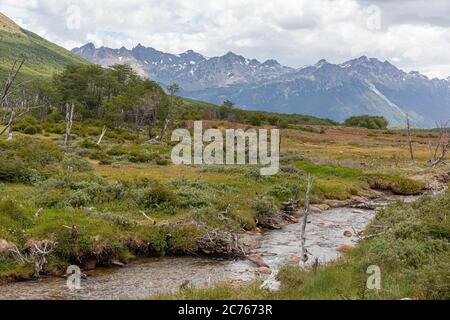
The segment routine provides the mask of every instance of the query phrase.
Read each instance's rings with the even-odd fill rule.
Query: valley
[[[448,80],[430,79],[416,72],[405,73],[389,62],[363,56],[338,65],[321,59],[317,64],[300,68],[285,67],[274,60],[261,62],[229,52],[223,56],[208,58],[190,50],[176,56],[139,45],[132,49],[97,48],[90,44],[68,51],[24,29],[0,13],[0,299],[430,299],[449,299],[449,177],[448,153],[450,149],[448,125],[450,94]],[[276,174],[261,175],[263,164],[250,164],[251,144],[244,139],[241,152],[232,153],[230,160],[243,158],[245,163],[221,164],[192,163],[175,164],[172,153],[178,142],[173,137],[178,128],[201,143],[187,150],[203,149],[211,139],[198,139],[206,130],[214,128],[223,151],[235,146],[235,138],[227,146],[226,130],[279,130],[280,136],[269,135],[265,141],[279,145]],[[366,285],[368,267],[374,265],[382,269],[382,289],[370,290]],[[72,292],[65,285],[70,266],[81,267],[82,289]]]

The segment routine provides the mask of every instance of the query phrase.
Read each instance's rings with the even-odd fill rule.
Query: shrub
[[[170,231],[171,236],[168,242],[168,246],[171,253],[184,253],[193,254],[197,252],[198,248],[197,239],[201,234],[200,230],[194,225],[185,225],[187,226],[182,226],[171,228]]]
[[[271,187],[272,188],[268,191],[270,195],[275,197],[280,200],[294,199],[295,198],[299,197],[300,189],[301,191],[301,187],[298,183],[294,183],[288,182],[286,183],[278,184]]]
[[[252,202],[251,204],[251,208],[255,210],[256,215],[255,218],[260,221],[264,221],[265,220],[271,216],[276,213],[276,208],[273,203],[273,201],[270,197],[262,196],[258,195]]]
[[[62,153],[58,150],[54,144],[37,139],[30,141],[30,138],[18,137],[11,141],[0,141],[0,152],[2,156],[0,159],[0,181],[26,183],[34,183],[42,180],[57,172],[58,168],[57,164],[63,157]]]
[[[363,127],[369,129],[386,129],[389,123],[388,122],[383,116],[375,116],[364,115],[360,116],[353,116],[345,120],[344,125],[352,127]]]
[[[83,139],[79,145],[81,148],[92,149],[100,149],[100,147],[97,143],[84,139],[84,141]]]
[[[166,186],[162,184],[156,182],[150,187],[146,187],[139,189],[135,189],[133,192],[133,197],[137,204],[145,208],[154,208],[163,205],[176,205],[177,201],[176,194],[170,189]]]
[[[93,169],[92,165],[86,160],[74,154],[65,154],[62,163],[63,167],[66,169],[70,167],[72,171],[83,172],[92,171]]]
[[[126,155],[128,153],[126,149],[124,147],[120,146],[114,146],[114,147],[107,151],[107,154],[111,156],[117,156]]]
[[[289,127],[289,123],[285,120],[279,120],[277,123],[278,127],[282,129],[285,129]]]
[[[130,162],[139,163],[143,163],[150,162],[158,158],[160,156],[159,155],[155,153],[150,153],[137,151],[133,151],[131,152],[130,152],[128,157]]]
[[[43,132],[42,131],[42,127],[40,126],[28,126],[24,128],[22,132],[26,134],[32,135]]]
[[[42,131],[42,126],[40,126],[36,118],[35,118],[31,115],[27,115],[15,122],[14,129],[16,130],[23,133],[32,135],[43,132]]]
[[[156,162],[157,165],[165,166],[170,164],[170,161],[167,159],[157,159]]]

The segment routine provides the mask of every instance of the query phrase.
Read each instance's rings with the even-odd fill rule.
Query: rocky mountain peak
[[[266,60],[262,65],[264,66],[271,67],[280,67],[281,65],[277,60],[271,59]]]
[[[102,48],[95,49],[92,43],[72,51],[80,56],[100,65],[108,66],[117,63],[128,63],[141,74],[163,84],[175,82],[180,85],[184,96],[220,104],[227,98],[242,107],[289,113],[301,113],[324,117],[331,117],[335,120],[342,121],[348,116],[362,114],[385,115],[393,125],[402,125],[404,121],[404,112],[408,112],[415,125],[426,126],[438,119],[449,116],[448,105],[450,105],[450,77],[446,80],[430,79],[417,72],[406,73],[389,62],[363,56],[338,64],[331,63],[324,59],[319,60],[316,64],[297,69],[287,67],[272,59],[267,60],[262,63],[255,59],[249,59],[230,51],[222,56],[207,58],[192,50],[188,50],[180,54],[167,53],[139,44],[131,50]]]
[[[314,66],[317,68],[320,68],[326,65],[327,65],[331,64],[325,59],[323,59],[319,60]]]

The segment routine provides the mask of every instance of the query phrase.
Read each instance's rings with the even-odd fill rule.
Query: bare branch
[[[68,148],[71,137],[71,131],[73,124],[73,119],[74,109],[75,107],[73,103],[71,105],[67,104],[66,105],[66,132],[64,144],[65,147]]]
[[[98,140],[97,145],[100,145],[107,130],[107,128],[105,125],[102,130],[102,132]]]
[[[431,160],[431,166],[433,167],[444,161],[447,153],[450,148],[450,134],[448,126],[449,121],[445,121],[447,122],[436,123],[439,134],[435,150]],[[438,155],[439,151],[440,149],[440,155],[439,153]]]
[[[6,79],[2,94],[1,93],[0,100],[0,106],[2,106],[11,88],[11,87],[22,67],[25,62],[25,57],[22,57],[21,61],[15,60],[8,76]],[[17,63],[18,65],[16,69],[16,67]]]
[[[414,164],[415,160],[415,159],[413,151],[412,138],[411,139],[410,121],[409,116],[407,113],[406,115],[407,133],[408,135],[409,149],[411,160]]]
[[[313,179],[312,177],[308,175],[307,184],[306,199],[305,204],[304,215],[304,219],[301,231],[301,259],[299,263],[299,265],[304,267],[308,259],[308,252],[305,245],[306,243],[306,225],[308,220],[308,216],[310,213],[310,199],[313,186]]]

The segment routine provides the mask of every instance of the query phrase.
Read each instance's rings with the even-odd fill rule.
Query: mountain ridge
[[[96,48],[94,44],[90,43],[78,48],[73,48],[72,52],[92,62],[105,66],[117,63],[129,63],[142,75],[166,85],[175,81],[182,87],[181,94],[186,97],[216,103],[229,99],[245,109],[290,113],[301,113],[321,117],[330,117],[334,120],[341,121],[350,116],[364,114],[385,116],[393,126],[404,126],[406,114],[410,116],[413,125],[420,127],[432,127],[436,121],[450,116],[450,84],[448,79],[430,79],[416,71],[405,72],[389,62],[363,56],[337,64],[331,63],[324,59],[319,60],[316,64],[295,68],[281,65],[278,61],[271,59],[261,62],[255,59],[249,59],[230,51],[222,56],[206,57],[192,50],[179,54],[166,53],[140,44],[131,49],[112,49],[105,47]]]

